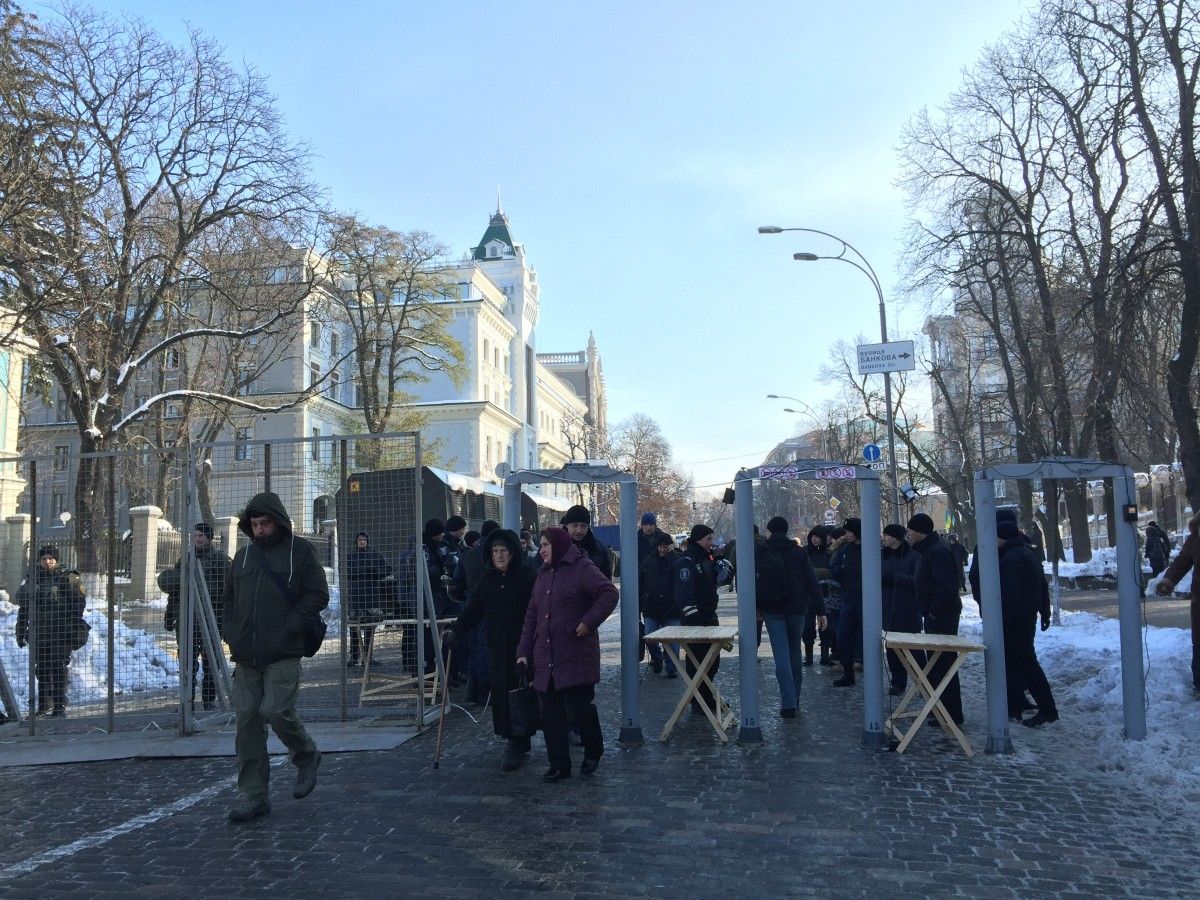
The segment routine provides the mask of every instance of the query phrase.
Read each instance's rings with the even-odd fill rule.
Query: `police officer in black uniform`
[[[703,524],[695,524],[692,529],[683,549],[675,563],[675,606],[682,611],[682,624],[692,626],[715,626],[719,624],[717,613],[718,597],[712,557],[713,529]],[[701,685],[697,696],[691,702],[693,710],[701,712],[700,699],[717,715],[712,691],[705,685]],[[691,679],[697,672],[695,662],[689,653],[686,663],[686,669]],[[714,680],[719,667],[719,653],[707,671],[708,677]]]

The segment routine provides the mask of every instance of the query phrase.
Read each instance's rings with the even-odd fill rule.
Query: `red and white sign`
[[[856,477],[855,467],[851,466],[840,466],[836,467],[817,469],[813,476],[818,479],[831,479],[835,480],[852,479]]]
[[[759,478],[766,480],[799,480],[801,476],[799,468],[792,466],[764,466],[759,468]]]

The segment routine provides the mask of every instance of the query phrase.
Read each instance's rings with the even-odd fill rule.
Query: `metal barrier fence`
[[[0,697],[6,715],[30,733],[146,728],[187,731],[231,722],[228,646],[219,639],[226,620],[226,572],[236,554],[250,544],[237,519],[252,497],[265,490],[277,494],[291,521],[286,554],[273,554],[286,579],[296,574],[297,560],[311,563],[303,572],[306,589],[319,594],[324,580],[330,599],[321,616],[328,631],[314,657],[304,660],[299,706],[303,717],[319,721],[383,716],[423,724],[438,680],[437,637],[427,628],[431,599],[421,555],[420,439],[415,433],[209,443],[149,455],[144,451],[18,459],[27,486],[0,550],[8,601],[0,599]],[[304,602],[299,583],[288,585],[289,600]],[[278,638],[256,634],[260,645]]]

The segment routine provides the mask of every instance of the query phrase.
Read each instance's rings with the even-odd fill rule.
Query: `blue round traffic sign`
[[[871,443],[864,446],[862,453],[865,460],[869,462],[875,462],[880,460],[882,454],[881,449],[877,444]]]

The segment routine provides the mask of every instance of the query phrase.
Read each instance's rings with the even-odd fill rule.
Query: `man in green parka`
[[[229,811],[229,820],[241,823],[270,814],[267,733],[268,724],[288,750],[298,773],[292,796],[299,800],[313,791],[321,755],[297,714],[296,707],[306,635],[330,600],[325,572],[311,543],[293,534],[292,522],[278,495],[266,491],[253,497],[239,518],[239,529],[252,539],[248,546],[238,551],[230,569],[225,592],[224,638],[236,667],[233,679],[233,697],[236,714],[235,746],[238,765],[238,786],[245,801]]]

